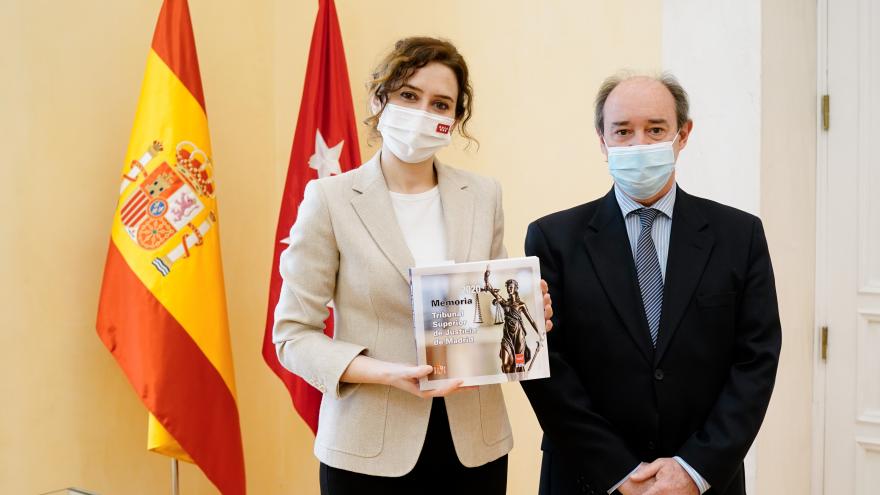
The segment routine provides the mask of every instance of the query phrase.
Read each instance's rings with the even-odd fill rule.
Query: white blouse
[[[427,191],[415,194],[404,194],[389,191],[394,209],[395,215],[407,245],[415,261],[416,266],[443,263],[447,258],[447,245],[445,224],[439,188],[435,187]]]

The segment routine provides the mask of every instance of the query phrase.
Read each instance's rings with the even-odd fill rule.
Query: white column
[[[681,153],[676,168],[678,184],[688,193],[708,198],[756,214],[760,213],[761,183],[761,0],[726,1],[664,0],[662,15],[662,67],[677,77],[689,94],[694,129],[686,149]],[[756,452],[753,446],[745,460],[747,494],[756,495]]]
[[[663,69],[675,74],[689,94],[694,129],[687,147],[681,154],[676,170],[679,185],[689,193],[708,198],[757,214],[760,204],[761,96],[761,2],[757,0],[727,1],[663,0],[662,61]]]

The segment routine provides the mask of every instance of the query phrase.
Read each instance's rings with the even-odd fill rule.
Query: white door
[[[830,125],[828,131],[819,135],[817,283],[817,322],[828,327],[827,360],[819,364],[817,392],[824,395],[824,433],[817,440],[821,452],[824,443],[823,479],[817,479],[824,495],[880,495],[880,0],[826,0],[825,26],[820,12],[820,41],[827,34],[826,74],[820,74],[820,87],[824,79],[830,99]],[[820,69],[823,48],[820,44]]]

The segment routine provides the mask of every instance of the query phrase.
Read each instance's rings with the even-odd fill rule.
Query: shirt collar
[[[644,208],[644,206],[634,200],[627,195],[615,184],[614,187],[615,196],[624,218],[639,209]],[[650,207],[658,210],[666,216],[671,219],[673,215],[674,206],[677,188],[677,182],[666,194],[653,204]]]

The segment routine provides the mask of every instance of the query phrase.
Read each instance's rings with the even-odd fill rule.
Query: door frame
[[[815,292],[813,342],[812,457],[811,495],[824,495],[825,463],[825,448],[826,364],[821,355],[822,347],[822,328],[827,325],[828,283],[828,251],[827,247],[828,233],[828,132],[823,129],[823,107],[822,96],[828,94],[828,62],[829,0],[817,0],[817,91],[816,106],[816,241]]]

